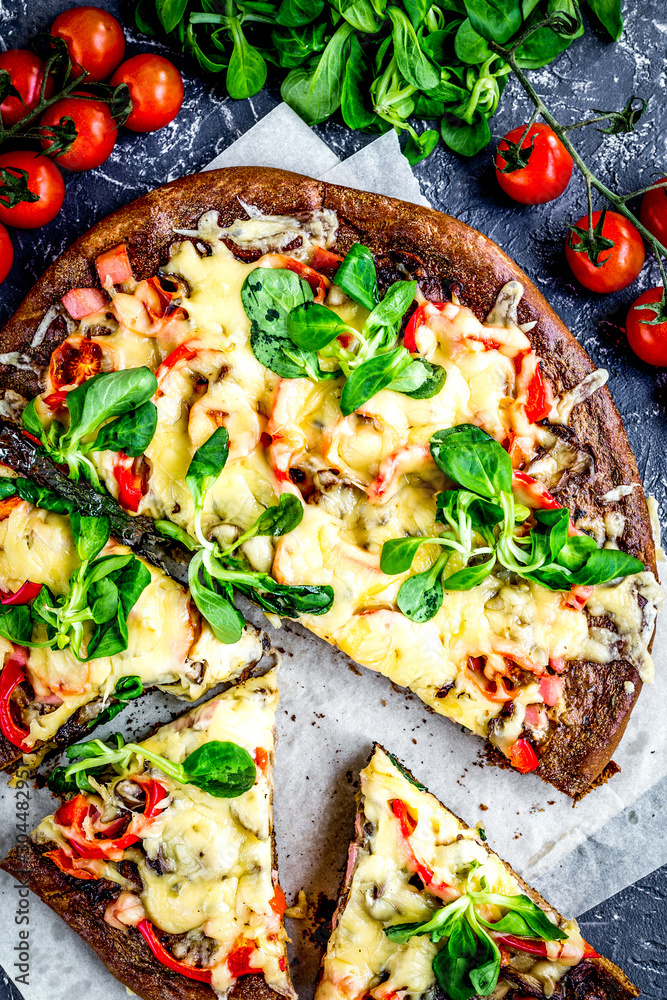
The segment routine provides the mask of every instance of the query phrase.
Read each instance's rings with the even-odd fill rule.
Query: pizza
[[[70,796],[7,856],[1,867],[26,884],[93,948],[114,976],[144,1000],[204,1000],[218,996],[254,998],[296,997],[290,981],[283,921],[286,900],[279,886],[272,831],[274,726],[278,695],[275,669],[261,677],[248,679],[164,726],[140,744],[125,743],[121,737],[84,743],[70,748],[70,764],[53,773],[50,784]]]
[[[348,1000],[362,996],[375,1000],[427,996],[466,1000],[478,995],[509,1000],[541,997],[620,1000],[640,995],[616,965],[599,955],[581,936],[576,920],[566,920],[489,848],[482,827],[470,828],[434,797],[385,749],[376,744],[367,767],[361,771],[354,839],[350,846],[347,869],[322,965],[315,1000]]]
[[[221,641],[238,641],[244,626],[231,595],[240,590],[271,615],[297,618],[317,636],[418,695],[429,707],[489,741],[500,758],[576,797],[614,772],[610,761],[644,682],[653,676],[649,649],[660,597],[649,513],[625,431],[600,373],[530,282],[496,245],[457,220],[433,211],[274,170],[238,168],[186,178],[153,192],[97,225],[48,270],[3,331],[7,411],[22,409],[23,429],[60,465],[116,498],[125,511],[153,519],[162,533],[193,551],[189,577],[193,599]],[[126,386],[135,408],[98,427],[80,414],[108,416],[113,387]]]
[[[0,481],[0,568],[3,631],[0,648],[4,666],[0,679],[0,767],[9,768],[23,760],[35,767],[49,751],[66,746],[90,732],[93,726],[110,720],[133,699],[152,687],[194,702],[217,684],[240,677],[263,657],[262,635],[252,626],[246,626],[237,643],[221,644],[190,599],[188,589],[111,537],[107,517],[82,517],[63,499],[23,478],[4,476]]]

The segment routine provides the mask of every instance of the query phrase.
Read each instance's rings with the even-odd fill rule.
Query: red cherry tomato
[[[558,197],[565,191],[571,176],[573,165],[572,158],[560,140],[550,127],[542,123],[533,123],[521,145],[521,150],[530,148],[532,141],[533,147],[526,166],[509,172],[502,172],[507,162],[502,155],[503,151],[507,152],[510,143],[518,144],[526,129],[525,125],[512,130],[501,140],[495,157],[496,175],[501,188],[515,201],[524,204],[539,204],[551,201]]]
[[[182,104],[184,93],[182,78],[175,66],[162,56],[146,53],[127,59],[116,71],[111,80],[111,85],[115,87],[123,83],[128,85],[133,104],[133,109],[125,123],[126,127],[137,132],[150,132],[160,129],[175,118]]]
[[[38,103],[45,67],[45,63],[33,52],[22,49],[11,49],[0,53],[0,69],[5,70],[9,73],[11,83],[19,92],[21,99],[11,96],[7,97],[0,105],[0,112],[5,128],[11,128],[24,118]],[[54,79],[49,76],[45,90],[45,96],[50,98],[54,89]]]
[[[9,273],[13,262],[13,258],[14,254],[13,247],[10,237],[5,227],[0,224],[0,284],[2,284]]]
[[[125,40],[122,27],[110,13],[93,6],[80,6],[68,10],[59,15],[52,24],[51,34],[61,38],[65,41],[75,72],[78,76],[82,69],[88,72],[88,80],[101,81],[110,76],[122,61],[125,51]]]
[[[651,303],[659,303],[662,297],[663,289],[659,287],[647,290],[638,297],[629,310],[626,322],[626,331],[629,344],[636,355],[649,364],[656,366],[667,366],[667,321],[651,325],[649,321],[655,320],[655,312],[651,309],[641,308]]]
[[[667,192],[665,187],[656,187],[649,191],[643,196],[640,211],[640,221],[663,245],[667,247]],[[661,182],[667,182],[667,177],[661,177]]]
[[[20,202],[12,208],[7,208],[2,199],[4,185],[0,179],[0,222],[19,228],[38,228],[50,222],[57,214],[62,206],[65,192],[64,182],[61,173],[51,160],[32,151],[16,151],[0,155],[0,169],[7,169],[18,177],[20,169],[28,172],[27,183],[29,191],[39,196],[36,202]]]
[[[56,126],[64,115],[73,119],[78,135],[68,152],[56,155],[55,159],[59,166],[74,171],[82,171],[92,169],[102,164],[109,156],[115,144],[117,136],[117,127],[108,107],[104,102],[73,97],[69,97],[55,103],[41,117],[40,126]],[[48,151],[54,140],[45,135],[40,141],[43,148]]]
[[[585,252],[577,252],[566,243],[565,254],[569,265],[576,279],[585,287],[594,292],[608,293],[623,289],[636,280],[644,264],[645,254],[643,242],[637,229],[621,214],[607,211],[602,231],[603,236],[614,241],[614,246],[600,254],[598,268],[594,265]],[[575,225],[583,229],[588,229],[588,216],[582,216]],[[593,226],[597,224],[602,213],[597,210],[593,215]],[[581,242],[580,236],[573,234],[572,241],[575,246]]]

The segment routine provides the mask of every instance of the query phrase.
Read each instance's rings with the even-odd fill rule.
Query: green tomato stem
[[[509,63],[512,70],[540,116],[550,127],[560,140],[586,180],[587,188],[594,187],[621,214],[633,224],[650,246],[657,258],[665,287],[667,287],[661,256],[667,258],[667,249],[641,222],[626,206],[624,197],[611,190],[591,171],[567,135],[568,128],[556,120],[537,93],[518,63],[516,57],[516,50],[532,30],[509,49],[492,41],[488,43],[490,48]],[[549,18],[539,26],[549,26]]]

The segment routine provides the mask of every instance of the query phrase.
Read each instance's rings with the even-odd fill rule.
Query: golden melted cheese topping
[[[140,745],[177,763],[211,740],[236,742],[259,760],[258,747],[264,751],[253,787],[238,798],[216,798],[192,785],[178,783],[147,762],[144,773],[157,780],[169,792],[168,804],[141,832],[142,852],[135,847],[125,849],[124,858],[135,862],[144,888],[139,897],[145,914],[156,927],[170,934],[202,934],[213,942],[213,951],[206,965],[212,969],[212,988],[223,997],[235,982],[226,959],[241,944],[253,942],[249,965],[263,974],[269,986],[286,997],[295,998],[287,972],[286,935],[279,913],[274,909],[277,879],[273,864],[272,827],[273,762],[275,745],[274,723],[278,700],[276,669],[262,677],[249,679],[164,727]],[[67,844],[50,816],[32,833],[35,841]],[[99,788],[104,803],[113,805],[115,783]]]
[[[159,373],[158,428],[145,456],[150,468],[149,487],[140,509],[143,513],[168,518],[193,533],[193,503],[183,480],[193,452],[222,424],[228,428],[231,444],[228,464],[206,499],[203,528],[231,540],[287,489],[304,499],[304,521],[275,545],[268,539],[256,540],[243,550],[256,569],[270,570],[280,583],[332,585],[336,599],[328,614],[303,618],[304,625],[363,664],[410,688],[432,707],[507,750],[523,730],[526,706],[544,707],[537,677],[549,663],[581,658],[608,662],[610,646],[591,636],[584,612],[566,606],[564,596],[528,582],[512,586],[495,574],[471,591],[447,592],[441,609],[429,623],[415,624],[397,611],[396,597],[405,576],[385,576],[378,567],[383,543],[393,537],[435,533],[435,494],[447,484],[429,456],[428,441],[436,429],[471,421],[501,441],[514,440],[526,461],[558,439],[546,429],[527,422],[523,403],[525,358],[532,372],[537,362],[525,333],[517,326],[516,309],[523,290],[516,281],[506,285],[485,325],[457,301],[438,306],[424,302],[414,341],[421,355],[446,368],[447,381],[434,399],[418,400],[384,389],[347,418],[340,411],[341,382],[280,378],[257,361],[250,346],[250,324],[240,300],[242,283],[256,266],[284,266],[285,257],[274,253],[251,264],[236,260],[222,240],[214,218],[207,212],[198,235],[211,251],[204,256],[190,240],[177,246],[164,272],[185,283],[178,312],[150,322],[140,301],[145,283],[129,283],[112,301],[113,318],[103,320],[110,333],[96,339],[103,353],[103,370],[147,364]],[[510,716],[489,731],[489,723],[500,715],[506,702],[488,697],[489,684],[468,669],[471,655],[499,665],[503,656],[524,668]],[[368,312],[334,288],[327,302],[349,324],[360,329]],[[631,647],[640,666],[647,652],[633,612],[615,618],[619,629],[632,632]],[[113,453],[97,455],[97,464],[109,490],[117,496]],[[413,571],[425,570],[438,553],[422,547]],[[100,321],[100,315],[83,320],[71,343]],[[248,240],[257,237],[257,218],[248,222]],[[234,223],[234,239],[243,242],[243,223]],[[597,600],[606,607],[611,594],[599,593]],[[550,712],[562,710],[562,696]],[[306,239],[301,257],[312,247]]]
[[[193,702],[221,681],[233,679],[262,655],[261,636],[250,626],[236,644],[226,645],[218,641],[189,598],[189,592],[158,569],[147,563],[152,579],[128,615],[128,649],[118,654],[81,663],[69,649],[30,649],[25,673],[34,690],[34,702],[23,712],[30,727],[29,744],[50,740],[76,710],[97,699],[111,698],[118,678],[137,675],[145,688],[155,686]],[[22,503],[12,509],[8,517],[0,522],[0,590],[15,593],[26,580],[47,585],[56,596],[66,593],[71,574],[80,564],[67,517]],[[110,542],[103,554],[130,552],[129,548]],[[8,640],[0,638],[0,651],[6,658],[13,648]]]
[[[485,876],[491,891],[512,896],[526,891],[508,867],[481,841],[478,831],[468,828],[431,794],[419,788],[398,769],[385,751],[378,747],[361,775],[360,799],[362,828],[358,832],[361,843],[352,847],[348,869],[349,889],[342,911],[337,913],[325,956],[315,1000],[354,1000],[369,995],[375,1000],[385,1000],[396,995],[416,998],[429,993],[436,981],[431,964],[440,946],[432,943],[428,935],[414,935],[406,944],[391,943],[383,929],[391,924],[427,921],[443,903],[421,887],[409,860],[400,824],[390,805],[395,799],[405,803],[416,825],[409,844],[418,860],[432,871],[435,883],[445,883],[461,893],[470,884],[478,890],[480,877]],[[568,932],[568,963],[531,959],[520,975],[549,997],[555,984],[584,950],[575,920],[560,924]],[[502,973],[496,996],[503,996]],[[553,911],[546,911],[554,923],[558,921]],[[471,873],[472,861],[480,866]]]

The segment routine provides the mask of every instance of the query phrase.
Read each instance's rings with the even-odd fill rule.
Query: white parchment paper
[[[378,675],[359,667],[289,621],[279,632],[271,628],[258,610],[244,602],[246,616],[265,628],[285,654],[280,676],[279,741],[276,774],[275,820],[281,882],[290,902],[303,887],[311,904],[306,921],[289,921],[293,979],[302,1000],[310,997],[353,826],[357,778],[375,739],[399,756],[432,791],[471,825],[480,820],[493,847],[567,915],[577,915],[667,862],[667,840],[664,836],[667,793],[667,728],[664,720],[667,701],[667,614],[659,623],[655,643],[656,683],[644,688],[615,759],[623,771],[573,808],[571,801],[535,777],[487,766],[481,743]],[[106,971],[89,948],[35,897],[26,898],[12,878],[0,872],[0,962],[16,982],[27,1000],[68,1000],[94,993],[105,1000],[125,1000],[128,992]],[[393,132],[383,136],[343,162],[287,107],[281,104],[208,166],[275,165],[325,179],[426,204]],[[29,832],[56,803],[47,791],[11,789],[0,778],[0,852],[4,855],[22,832]],[[175,699],[155,693],[117,718],[118,727],[137,738],[186,708]],[[26,979],[22,967],[25,951],[31,954]]]

